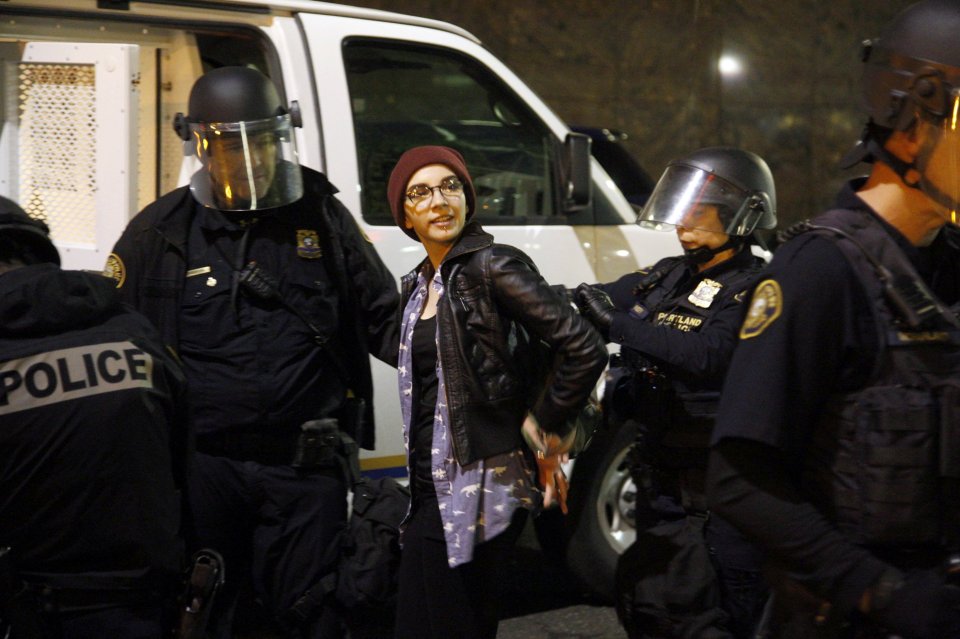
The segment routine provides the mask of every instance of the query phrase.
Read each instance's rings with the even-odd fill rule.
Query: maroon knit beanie
[[[414,231],[405,225],[404,199],[408,183],[413,174],[422,168],[432,164],[440,164],[448,167],[463,182],[466,201],[466,217],[468,221],[475,211],[476,196],[471,177],[461,154],[452,148],[441,146],[422,146],[412,148],[403,153],[390,175],[387,190],[387,194],[392,214],[398,227],[413,239],[420,241]]]

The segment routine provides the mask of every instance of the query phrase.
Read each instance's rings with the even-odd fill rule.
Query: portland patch
[[[121,288],[125,282],[126,275],[125,266],[121,258],[115,253],[111,253],[107,258],[103,273],[104,276],[114,279],[116,282],[116,287]]]
[[[754,291],[748,312],[740,331],[739,335],[741,339],[747,339],[758,336],[780,316],[782,309],[782,290],[775,280],[769,279],[761,282]]]

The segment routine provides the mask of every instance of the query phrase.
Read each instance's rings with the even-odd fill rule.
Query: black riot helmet
[[[872,123],[881,128],[900,130],[908,129],[918,115],[939,120],[950,114],[951,106],[950,95],[960,84],[960,4],[954,0],[928,0],[911,5],[900,13],[886,28],[880,37],[864,43],[863,99]]]
[[[18,205],[10,199],[0,196],[0,261],[16,260],[28,265],[48,262],[57,265],[61,263],[59,254],[49,237],[49,229],[45,223],[40,220],[32,218]]]
[[[757,229],[773,229],[776,225],[776,196],[773,176],[765,161],[755,153],[732,147],[712,147],[698,150],[670,162],[638,218],[638,224],[655,229],[672,228],[679,225],[696,227],[692,214],[706,204],[716,205],[720,221],[727,235],[740,238],[749,236]]]
[[[292,128],[302,126],[297,102],[291,103],[289,111],[282,104],[277,90],[271,79],[254,69],[236,66],[211,70],[197,80],[190,93],[187,116],[178,112],[173,126],[182,139],[192,143],[194,152],[204,166],[191,178],[191,190],[195,198],[205,206],[230,211],[242,211],[275,208],[298,200],[302,195],[302,178],[297,160]]]
[[[908,186],[922,190],[929,197],[949,209],[957,209],[960,198],[960,131],[956,125],[960,104],[960,3],[955,0],[924,0],[906,8],[889,23],[878,38],[865,41],[862,58],[865,65],[862,78],[863,104],[869,117],[862,139],[840,164],[846,168],[860,161],[881,160],[895,171]],[[916,125],[924,128],[923,144],[915,160],[908,163],[890,153],[883,145],[892,131],[905,131]],[[947,177],[932,178],[926,170],[937,157]],[[914,169],[919,177],[907,174]]]

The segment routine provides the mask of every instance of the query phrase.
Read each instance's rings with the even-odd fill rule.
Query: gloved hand
[[[938,572],[931,570],[912,572],[904,577],[903,583],[889,594],[884,601],[877,601],[877,606],[871,608],[868,615],[886,630],[897,633],[908,639],[939,639],[949,637],[960,637],[960,588],[945,583],[944,579]]]
[[[574,295],[575,301],[582,315],[588,319],[597,329],[606,342],[610,342],[609,335],[610,327],[617,310],[607,293],[582,282],[576,289]]]

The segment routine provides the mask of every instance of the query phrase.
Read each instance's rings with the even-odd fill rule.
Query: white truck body
[[[307,0],[259,1],[8,0],[0,3],[0,193],[19,202],[30,214],[47,220],[66,268],[100,270],[127,221],[156,197],[186,182],[195,165],[171,126],[175,113],[186,112],[191,84],[208,68],[230,64],[253,65],[273,78],[287,101],[299,102],[304,125],[295,131],[300,163],[325,173],[397,278],[423,258],[422,248],[393,225],[384,195],[389,170],[401,151],[416,144],[446,143],[463,151],[480,192],[477,217],[498,241],[516,246],[530,254],[550,283],[604,282],[680,250],[672,235],[642,229],[635,224],[636,214],[601,166],[591,158],[592,202],[586,207],[566,207],[559,163],[568,127],[506,66],[469,33],[453,25],[410,16]],[[378,450],[362,454],[365,473],[405,474],[395,370],[374,361]]]

